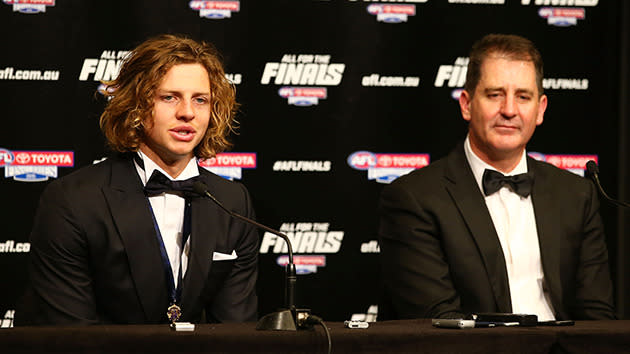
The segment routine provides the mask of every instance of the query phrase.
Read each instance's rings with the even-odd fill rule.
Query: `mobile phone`
[[[432,325],[436,327],[445,328],[461,328],[459,329],[468,328],[475,328],[475,320],[451,319],[432,319]]]
[[[542,321],[538,322],[538,325],[541,326],[571,326],[575,324],[573,320],[553,320],[549,321]]]
[[[503,327],[507,327],[520,326],[520,322],[493,322],[475,321],[475,328],[482,328]]]
[[[189,322],[175,322],[170,324],[170,328],[175,331],[194,331],[195,329],[195,325]]]
[[[350,320],[346,320],[345,322],[344,320],[344,325],[346,328],[355,329],[364,329],[369,327],[369,326],[368,322],[362,321]]]
[[[538,320],[537,315],[527,314],[499,313],[476,313],[469,315],[469,318],[476,321],[478,324],[483,323],[495,323],[496,327],[503,324],[512,325],[516,322],[520,326],[535,326],[538,324]]]

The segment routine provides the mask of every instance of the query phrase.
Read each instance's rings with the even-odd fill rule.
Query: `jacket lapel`
[[[534,182],[531,196],[537,228],[541,260],[545,282],[545,285],[548,289],[552,303],[557,312],[562,308],[557,305],[562,303],[562,285],[560,263],[561,255],[557,254],[557,249],[562,249],[561,245],[556,244],[558,239],[557,236],[562,234],[562,230],[557,221],[553,216],[557,207],[560,207],[555,200],[553,190],[549,187],[554,183],[539,183],[548,180],[549,176],[546,176],[543,169],[538,168],[536,161],[528,157],[528,169],[534,172]]]
[[[147,321],[152,322],[160,322],[166,311],[165,303],[167,299],[165,278],[163,273],[161,256],[151,213],[148,201],[143,192],[142,185],[131,159],[124,159],[114,158],[112,162],[112,170],[111,185],[103,187],[103,191],[127,254],[132,279],[135,286],[139,301],[142,305]]]
[[[487,272],[487,276],[491,284],[497,306],[499,312],[511,312],[511,300],[505,260],[499,240],[483,196],[475,180],[471,169],[465,157],[463,145],[462,143],[448,156],[447,167],[444,175],[450,183],[445,184],[448,192],[459,210],[470,232],[476,243]]]
[[[219,209],[210,199],[203,197],[198,197],[191,200],[192,216],[191,244],[188,265],[186,273],[183,282],[182,305],[185,311],[186,307],[190,308],[196,305],[199,294],[203,294],[203,287],[206,285],[209,272],[211,267],[213,254],[216,248],[216,243],[218,235],[225,235],[228,231],[230,218],[224,211]],[[199,171],[211,194],[217,195],[213,185],[209,182],[208,178],[204,178],[204,171]]]

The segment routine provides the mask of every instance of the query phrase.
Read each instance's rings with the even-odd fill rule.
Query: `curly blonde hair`
[[[196,41],[179,35],[161,35],[147,40],[131,51],[122,64],[117,79],[102,82],[109,88],[103,91],[110,100],[100,118],[100,127],[112,149],[121,152],[137,151],[145,136],[146,119],[152,116],[154,95],[162,79],[169,69],[175,65],[181,64],[198,63],[205,67],[209,75],[211,104],[210,123],[203,139],[194,150],[195,156],[205,159],[210,158],[232,146],[227,139],[228,134],[236,130],[237,123],[234,117],[238,106],[235,100],[235,89],[233,84],[227,79],[217,51],[210,43]]]

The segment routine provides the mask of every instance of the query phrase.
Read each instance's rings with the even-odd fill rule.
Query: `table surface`
[[[328,348],[325,332],[321,326],[314,326],[311,330],[287,331],[257,331],[254,323],[235,324],[200,324],[191,332],[175,332],[166,325],[111,325],[76,327],[20,327],[0,330],[0,353],[178,353],[326,353]],[[326,323],[332,337],[332,353],[546,353],[630,353],[630,321],[576,321],[575,326],[553,327],[511,327],[456,329],[434,328],[429,319],[388,321],[371,323],[368,329],[348,329],[338,322]]]

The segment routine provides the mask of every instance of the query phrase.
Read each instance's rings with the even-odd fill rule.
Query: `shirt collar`
[[[483,186],[482,182],[484,170],[488,169],[497,171],[497,169],[488,164],[479,158],[472,150],[470,144],[469,135],[467,135],[464,144],[464,149],[467,160],[471,168],[476,181],[479,188],[483,193]],[[524,149],[520,160],[516,167],[511,171],[504,174],[508,176],[524,173],[528,172],[527,165],[526,152]]]
[[[184,180],[194,177],[199,176],[199,171],[196,157],[192,157],[185,168],[182,172],[177,178],[173,178],[160,167],[156,163],[143,153],[139,149],[137,153],[144,165],[144,169],[134,158],[134,163],[139,176],[144,187],[152,174],[154,170],[158,170],[166,176],[171,180],[175,181]]]

